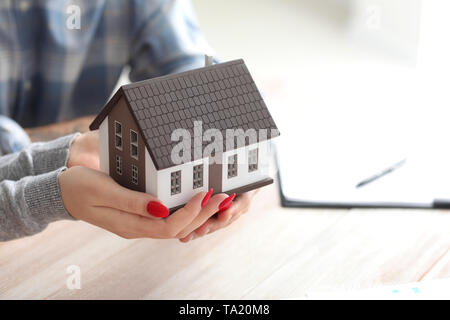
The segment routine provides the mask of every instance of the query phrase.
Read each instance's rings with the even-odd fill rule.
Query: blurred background
[[[264,95],[285,142],[284,159],[291,162],[284,165],[290,168],[295,166],[313,170],[322,169],[315,175],[316,187],[333,189],[337,187],[329,178],[332,173],[336,182],[346,178],[352,187],[369,173],[407,157],[408,163],[422,168],[421,183],[429,176],[442,175],[442,165],[446,166],[450,158],[446,149],[449,133],[449,63],[450,49],[448,13],[450,8],[449,0],[269,0],[223,1],[193,0],[202,29],[219,58],[224,61],[243,57]],[[428,170],[439,169],[431,175]],[[423,172],[423,166],[429,167]]]

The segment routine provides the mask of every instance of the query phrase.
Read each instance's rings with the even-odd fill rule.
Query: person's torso
[[[53,0],[42,1],[28,0],[5,1],[0,4],[0,114],[11,117],[24,127],[37,126],[90,114],[96,114],[106,101],[115,85],[123,68],[129,60],[132,24],[129,1],[81,0],[71,4],[65,1]]]

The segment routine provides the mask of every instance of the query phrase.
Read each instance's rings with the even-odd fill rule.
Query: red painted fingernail
[[[211,188],[208,192],[203,199],[201,203],[201,207],[204,207],[208,202],[211,197],[213,192],[213,188]]]
[[[169,214],[169,212],[168,208],[161,203],[156,201],[149,201],[147,205],[147,209],[148,213],[156,217],[163,218],[168,216]]]
[[[216,212],[221,212],[227,210],[232,204],[232,202],[236,195],[234,192],[233,194],[228,197],[220,203],[219,208],[220,209]]]

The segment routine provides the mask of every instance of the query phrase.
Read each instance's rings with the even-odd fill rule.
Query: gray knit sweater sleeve
[[[50,222],[63,219],[73,219],[65,209],[61,197],[58,181],[59,174],[66,169],[66,164],[70,145],[77,134],[73,134],[49,142],[32,144],[21,152],[0,157],[0,241],[6,241],[34,234],[43,230]]]

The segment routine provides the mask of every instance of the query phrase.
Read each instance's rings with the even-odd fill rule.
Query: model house
[[[113,96],[90,126],[91,130],[99,129],[100,154],[100,168],[121,185],[136,190],[151,193],[160,199],[169,209],[173,210],[185,204],[198,192],[213,189],[215,193],[242,193],[274,182],[268,175],[269,145],[270,140],[280,134],[243,60],[228,61],[185,72],[146,80],[122,86]],[[182,129],[191,134],[191,141],[183,141],[185,146],[192,149],[187,160],[182,163],[175,163],[172,151],[181,141],[172,141],[172,133],[178,129]],[[194,124],[202,123],[202,135],[210,129],[216,129],[223,134],[223,150],[209,154],[203,152],[208,147],[209,141],[194,131]],[[256,141],[243,134],[234,137],[233,147],[225,148],[226,129],[242,129],[241,132],[267,132],[266,136],[258,134]]]

